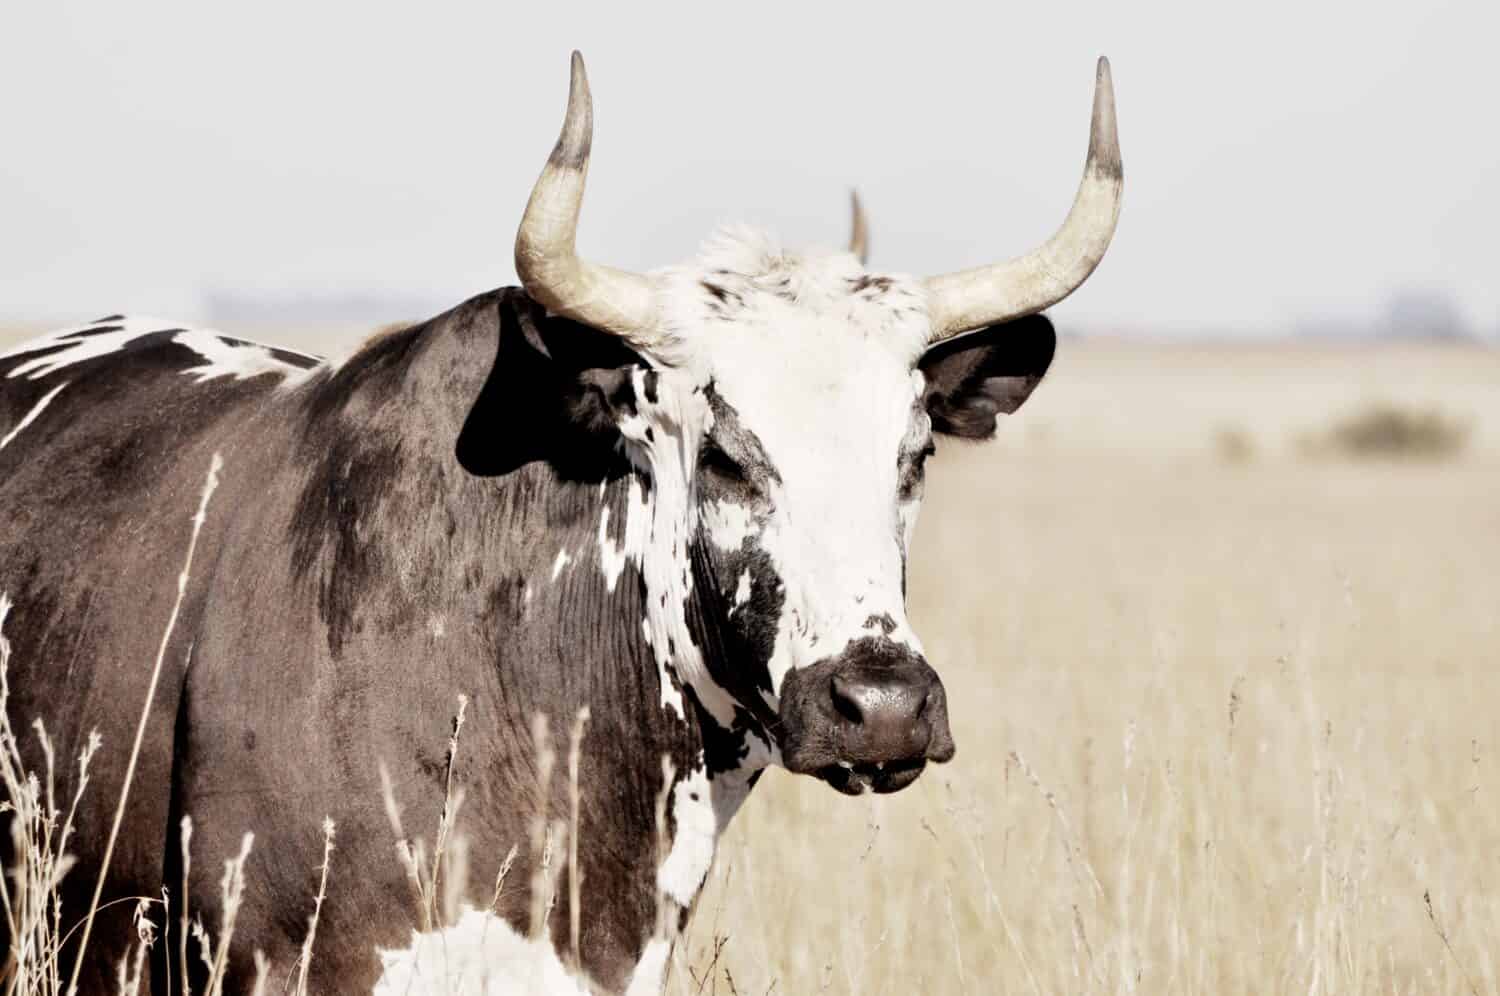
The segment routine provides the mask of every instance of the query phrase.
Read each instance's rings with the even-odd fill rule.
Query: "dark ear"
[[[939,344],[929,349],[918,365],[926,379],[925,401],[934,432],[971,439],[987,439],[995,435],[997,414],[1012,414],[1029,396],[1049,368],[1055,349],[1055,334],[1050,320],[1043,315],[1034,315],[996,326],[988,327]]]
[[[635,410],[632,372],[645,363],[618,338],[563,318],[553,317],[520,290],[508,289],[498,297],[499,340],[494,367],[468,414],[456,445],[458,458],[469,472],[484,476],[504,474],[534,460],[550,460],[568,474],[613,466],[619,420]]]

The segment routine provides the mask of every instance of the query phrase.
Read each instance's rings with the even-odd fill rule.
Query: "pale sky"
[[[1391,293],[1412,286],[1451,294],[1469,321],[1493,334],[1500,322],[1495,229],[1500,224],[1499,3],[1431,2],[1090,3],[696,4],[644,15],[645,4],[262,3],[11,3],[0,21],[0,317],[86,319],[114,310],[197,319],[210,289],[272,295],[385,293],[448,304],[515,279],[510,257],[517,219],[561,124],[570,49],[584,51],[596,101],[595,151],[579,246],[592,259],[640,270],[685,259],[716,224],[741,220],[771,228],[790,246],[845,240],[848,187],[859,187],[872,218],[874,267],[927,274],[1016,255],[1044,240],[1065,215],[1083,163],[1095,56],[1113,61],[1126,175],[1125,206],[1113,249],[1089,284],[1053,312],[1062,326],[1169,333],[1276,331],[1306,316],[1377,316]]]

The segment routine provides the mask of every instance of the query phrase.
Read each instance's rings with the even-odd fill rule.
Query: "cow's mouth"
[[[926,767],[926,758],[915,758],[886,762],[836,763],[819,768],[813,774],[840,792],[849,795],[859,795],[870,790],[880,794],[897,792],[914,782]]]

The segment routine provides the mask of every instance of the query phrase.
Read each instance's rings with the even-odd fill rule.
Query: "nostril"
[[[927,709],[932,697],[931,687],[920,690],[920,698],[913,716],[914,720],[920,720],[925,716]]]
[[[864,715],[858,700],[861,688],[838,675],[833,675],[830,682],[831,699],[835,710],[842,718],[854,725],[861,725],[864,721]]]

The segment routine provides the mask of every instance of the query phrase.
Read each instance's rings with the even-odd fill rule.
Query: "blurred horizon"
[[[1398,10],[1280,0],[1251,11],[1209,10],[1185,3],[1002,10],[935,3],[915,18],[768,3],[732,25],[708,10],[652,16],[596,3],[561,11],[445,3],[413,12],[337,2],[308,9],[277,0],[242,11],[171,2],[124,7],[71,3],[18,7],[0,47],[0,106],[8,152],[0,163],[0,321],[54,325],[122,311],[204,322],[416,320],[515,279],[510,259],[515,224],[561,120],[571,48],[587,57],[596,106],[595,155],[579,240],[585,256],[642,271],[685,259],[722,222],[756,223],[794,247],[844,242],[849,188],[859,188],[872,221],[872,268],[928,274],[1013,256],[1042,242],[1065,216],[1083,159],[1095,57],[1107,53],[1114,69],[1127,180],[1124,211],[1111,253],[1086,286],[1052,311],[1062,333],[1180,339],[1415,337],[1500,342],[1500,296],[1490,229],[1500,217],[1500,135],[1490,128],[1488,46],[1500,21],[1495,7],[1452,2]]]

